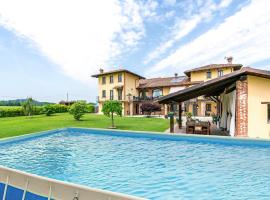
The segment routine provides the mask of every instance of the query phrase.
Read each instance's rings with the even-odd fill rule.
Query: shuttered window
[[[106,90],[102,90],[102,98],[106,98]]]
[[[110,90],[110,100],[113,100],[114,96],[114,91],[112,90]]]

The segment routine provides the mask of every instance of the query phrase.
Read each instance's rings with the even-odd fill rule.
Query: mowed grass
[[[18,117],[0,118],[0,138],[10,137],[15,136],[32,133],[40,131],[50,130],[59,128],[72,127],[98,128],[108,128],[111,124],[111,119],[103,115],[89,114],[84,115],[81,121],[77,121],[73,119],[73,116],[67,113],[62,114],[56,114],[52,116],[39,115],[30,117]],[[115,122],[117,129],[126,130],[145,131],[164,132],[169,126],[169,121],[164,119],[153,118],[131,117],[115,117]]]

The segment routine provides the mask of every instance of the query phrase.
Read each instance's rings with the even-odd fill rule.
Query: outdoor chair
[[[203,127],[200,125],[195,125],[194,132],[196,134],[202,134],[203,130]]]

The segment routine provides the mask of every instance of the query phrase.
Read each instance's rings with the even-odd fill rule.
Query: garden
[[[152,118],[130,117],[125,117],[121,116],[122,110],[121,104],[116,101],[107,101],[103,111],[104,115],[94,114],[94,105],[81,101],[79,101],[69,106],[57,104],[49,104],[42,106],[36,106],[31,103],[31,98],[30,100],[21,106],[0,106],[0,138],[9,137],[32,133],[40,131],[52,130],[53,129],[71,127],[98,128],[116,128],[122,130],[150,131],[159,132],[164,132],[168,127],[168,121],[164,119]]]

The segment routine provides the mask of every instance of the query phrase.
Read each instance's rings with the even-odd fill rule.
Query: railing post
[[[170,113],[168,114],[170,119],[170,133],[174,133],[174,117],[173,108],[173,104],[170,104]]]
[[[170,115],[170,133],[174,133],[174,116],[172,115]]]
[[[179,129],[182,129],[182,102],[180,102],[179,105],[179,109],[178,116],[179,114],[178,119],[178,125]]]

